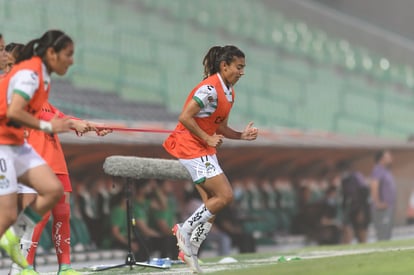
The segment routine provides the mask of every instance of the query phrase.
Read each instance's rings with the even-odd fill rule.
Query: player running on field
[[[44,103],[47,102],[51,83],[51,74],[64,75],[73,63],[74,43],[68,35],[58,30],[49,30],[42,37],[33,40],[24,46],[15,65],[0,82],[0,208],[4,212],[0,217],[0,246],[11,256],[12,260],[24,269],[20,274],[35,274],[28,266],[26,259],[22,255],[20,249],[20,237],[28,230],[32,230],[41,219],[43,215],[50,211],[61,198],[64,192],[61,183],[52,170],[46,163],[25,140],[25,127],[36,129],[52,134],[69,131],[72,126],[72,121],[68,118],[53,118],[50,122],[41,120],[36,117]],[[19,214],[17,204],[17,192],[18,188],[17,181],[35,189],[38,195],[34,201]]]
[[[229,114],[235,99],[235,93],[233,87],[244,74],[245,62],[245,55],[239,48],[231,46],[217,46],[210,48],[203,60],[204,70],[204,80],[195,87],[189,95],[179,116],[179,121],[174,132],[166,139],[163,145],[168,152],[179,160],[188,170],[197,189],[204,202],[184,223],[175,225],[173,231],[176,236],[179,247],[181,251],[180,258],[186,262],[194,272],[201,273],[197,258],[199,247],[209,232],[215,215],[232,201],[233,195],[231,185],[222,170],[216,156],[216,148],[223,144],[223,138],[247,140],[256,140],[258,133],[258,129],[254,127],[251,121],[242,132],[236,131],[228,126]]]

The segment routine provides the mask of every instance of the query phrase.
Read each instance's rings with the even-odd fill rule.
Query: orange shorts
[[[56,175],[62,184],[63,187],[65,192],[72,192],[72,188],[70,178],[68,174],[56,174]]]

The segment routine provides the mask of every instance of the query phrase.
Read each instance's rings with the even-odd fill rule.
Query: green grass
[[[322,251],[320,250],[326,251],[339,250],[344,251],[353,250],[358,249],[356,250],[365,249],[363,250],[372,249],[382,249],[401,248],[414,247],[414,239],[409,239],[405,240],[382,241],[373,243],[363,244],[341,245],[322,246],[318,246],[306,247],[295,251],[298,253],[304,253],[307,251]]]
[[[239,261],[231,264],[219,264],[220,257],[205,259],[202,267],[205,273],[221,275],[300,275],[302,274],[311,275],[407,275],[414,274],[414,239],[402,240],[355,245],[315,246],[283,253],[278,252],[249,254],[233,255],[231,256]],[[117,274],[164,274],[166,275],[171,274],[178,275],[191,274],[186,265],[174,265],[171,269],[162,271],[158,269],[134,267],[132,271],[129,268],[115,269],[93,273],[87,270],[83,270],[83,274],[98,274],[102,275]],[[281,261],[282,256],[286,259],[290,259],[299,258],[299,260]]]
[[[267,265],[242,269],[227,270],[213,273],[219,275],[249,275],[253,274],[268,275],[274,274],[283,275],[298,275],[302,274],[311,275],[364,275],[378,275],[382,274],[387,275],[406,275],[414,273],[414,250],[406,250],[404,251],[398,251],[378,252],[355,255],[342,256],[314,259],[305,259],[298,261],[294,261]]]

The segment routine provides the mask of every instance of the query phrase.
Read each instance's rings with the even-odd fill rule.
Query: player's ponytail
[[[219,46],[215,46],[211,47],[205,56],[203,60],[204,71],[203,80],[210,76],[220,71],[220,62],[224,61],[228,64],[230,64],[234,57],[239,57],[244,58],[245,56],[241,50],[235,46],[231,45],[227,45],[223,47]]]
[[[58,52],[64,48],[69,44],[73,42],[71,38],[63,32],[59,30],[50,30],[44,33],[42,37],[32,40],[25,45],[21,51],[16,63],[32,58],[34,56],[38,56],[42,58],[45,56],[47,49],[51,47],[57,52]]]
[[[19,56],[16,60],[16,64],[24,60],[29,59],[34,55],[34,45],[38,43],[39,39],[36,39],[32,40],[25,45],[24,46],[21,51]]]
[[[214,46],[209,49],[203,60],[204,72],[203,79],[205,79],[210,76],[218,72],[217,61],[219,58],[221,54],[223,47],[219,46]]]

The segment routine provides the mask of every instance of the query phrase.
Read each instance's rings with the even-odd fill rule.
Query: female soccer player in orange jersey
[[[52,209],[61,198],[64,192],[62,185],[52,170],[25,140],[25,127],[41,130],[50,134],[65,132],[70,130],[73,123],[69,118],[59,118],[55,117],[50,121],[41,120],[36,117],[44,103],[48,101],[51,81],[50,74],[64,75],[73,63],[74,43],[68,35],[58,30],[49,30],[41,37],[31,41],[23,48],[15,65],[12,69],[0,82],[0,208],[3,213],[0,217],[0,246],[11,256],[12,260],[24,268],[28,266],[27,262],[21,254],[19,240],[26,230],[32,230],[36,223],[40,221],[43,215]],[[35,189],[38,194],[35,200],[18,215],[17,196],[18,181]],[[24,274],[34,274],[29,271]]]
[[[59,136],[32,129],[33,130],[27,131],[27,141],[46,162],[56,174],[63,186],[65,193],[51,211],[53,216],[52,238],[55,246],[59,267],[58,275],[75,275],[80,274],[71,268],[70,247],[70,195],[72,188],[66,163]],[[33,267],[37,246],[44,228],[48,222],[50,215],[49,211],[35,227],[33,232],[28,232],[22,236],[21,243],[22,251],[32,269]],[[106,135],[112,131],[105,129],[99,130],[90,122],[71,117],[73,124],[73,129],[78,133],[82,134],[89,131],[94,131],[100,136]],[[37,195],[36,190],[19,183],[18,198],[20,208],[24,208],[32,202]],[[47,101],[43,106],[38,118],[49,122],[55,116],[62,118],[67,116]],[[24,45],[15,43],[11,43],[6,46],[8,61],[6,73],[11,69],[19,55],[21,50]],[[20,274],[21,269],[17,264],[13,263],[9,275],[15,275]]]
[[[189,95],[179,116],[179,121],[174,132],[164,141],[164,148],[181,162],[189,172],[204,202],[184,223],[175,225],[173,231],[177,238],[178,245],[181,251],[180,257],[187,263],[194,272],[201,272],[197,257],[199,247],[210,229],[214,215],[231,202],[233,198],[233,194],[231,186],[220,166],[216,156],[216,148],[222,144],[224,138],[247,140],[255,140],[259,132],[251,121],[242,132],[236,131],[228,126],[229,114],[234,102],[235,94],[233,87],[244,74],[245,62],[245,55],[239,48],[231,46],[217,46],[210,48],[203,61],[204,69],[204,80],[195,87]]]
[[[81,274],[71,268],[70,248],[71,250],[70,235],[70,195],[72,188],[68,171],[64,155],[58,135],[50,134],[36,130],[28,131],[27,141],[52,169],[61,182],[65,193],[52,210],[44,215],[42,220],[35,226],[34,231],[24,235],[21,240],[21,247],[29,265],[33,267],[37,246],[44,228],[48,222],[51,213],[53,217],[52,237],[56,252],[59,268],[58,275],[76,275]],[[75,118],[69,117],[72,121],[74,130],[79,133],[85,133],[89,131],[94,131],[100,136],[108,134],[111,130],[102,129],[98,130],[93,123]],[[67,116],[60,111],[47,101],[43,106],[38,118],[49,122],[54,116],[63,117]],[[29,204],[36,196],[36,192],[32,189],[26,186],[19,184],[19,198],[22,202],[23,207]],[[10,275],[16,275],[21,269],[14,263]]]

